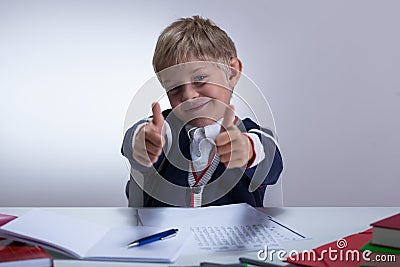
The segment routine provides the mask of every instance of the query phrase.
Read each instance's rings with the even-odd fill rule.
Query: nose
[[[182,98],[182,102],[195,98],[199,96],[199,94],[196,89],[194,85],[192,83],[189,83],[182,85],[181,89],[182,91],[182,95],[181,93]]]

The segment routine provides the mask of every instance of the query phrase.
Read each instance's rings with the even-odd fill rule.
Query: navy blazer
[[[266,158],[256,166],[245,170],[241,168],[226,169],[223,163],[219,163],[208,184],[216,181],[220,181],[222,174],[233,177],[237,177],[237,183],[233,185],[229,191],[219,198],[203,206],[234,204],[235,203],[247,203],[255,207],[262,207],[266,186],[275,184],[279,178],[283,168],[282,158],[279,150],[271,138],[267,138],[256,131],[256,133],[260,139],[265,151],[267,149],[273,153],[273,156],[266,153]],[[171,164],[170,159],[177,155],[182,155],[186,160],[191,160],[190,149],[190,141],[184,126],[180,120],[169,110],[165,110],[162,114],[171,127],[172,137],[171,149],[168,153],[168,158],[162,153],[157,161],[153,166],[163,178],[173,184],[189,188],[188,179],[188,172]],[[146,175],[149,169],[140,165],[132,157],[132,142],[133,134],[137,125],[146,121],[140,121],[127,130],[122,147],[122,154],[129,159],[132,168]],[[259,130],[271,136],[272,132],[267,129],[262,128],[250,119],[247,118],[242,121],[239,120],[238,126],[243,132],[247,132],[253,129]],[[143,192],[143,206],[148,207],[161,207],[170,205],[154,198],[145,192]],[[251,180],[255,174],[257,168],[258,186],[253,192],[249,192],[249,187]],[[184,206],[189,206],[190,200],[190,196],[185,196],[186,200]],[[127,197],[129,198],[129,191],[130,181],[128,181],[126,188]],[[146,181],[153,181],[155,177],[146,177]],[[162,186],[159,190],[163,190]],[[262,174],[260,178],[260,171]]]

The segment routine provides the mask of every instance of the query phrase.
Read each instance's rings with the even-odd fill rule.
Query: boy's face
[[[213,62],[199,61],[191,61],[191,62],[180,64],[169,68],[159,73],[164,87],[167,91],[167,95],[175,115],[184,122],[199,127],[203,127],[211,124],[223,117],[226,107],[229,105],[233,88],[236,84],[240,76],[241,64],[239,71],[230,67]]]

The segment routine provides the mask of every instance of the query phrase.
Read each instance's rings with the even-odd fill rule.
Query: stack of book
[[[53,266],[52,257],[48,254],[46,250],[40,247],[36,246],[29,245],[21,242],[16,242],[11,240],[0,238],[0,267],[28,267],[49,267]]]
[[[368,229],[364,231],[346,236],[340,239],[320,246],[311,250],[302,252],[296,255],[292,255],[283,260],[297,266],[326,267],[357,267],[361,266],[388,267],[400,267],[400,213],[370,224],[373,228]],[[345,241],[344,244],[340,242]]]
[[[372,228],[372,239],[359,249],[364,252],[367,257],[360,266],[400,266],[400,213],[394,215],[384,219],[378,221],[371,224]]]
[[[46,250],[41,247],[25,244],[27,243],[18,242],[8,239],[0,237],[0,267],[28,267],[26,266],[35,267],[49,267],[53,266],[53,260],[50,254]],[[17,218],[17,217],[9,215],[0,214],[0,226],[1,226]]]

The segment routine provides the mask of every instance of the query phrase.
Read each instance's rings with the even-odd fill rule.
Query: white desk
[[[299,231],[312,237],[310,240],[285,242],[281,244],[289,251],[293,249],[300,251],[307,249],[311,249],[322,244],[333,241],[350,234],[362,231],[370,227],[369,224],[380,219],[396,213],[400,212],[400,207],[294,207],[290,208],[262,208],[260,210],[274,217]],[[223,263],[232,263],[237,262],[238,257],[241,256],[257,259],[257,252],[231,253],[218,253],[203,255],[192,254],[189,248],[183,250],[178,260],[173,264],[131,263],[109,262],[94,262],[74,260],[60,256],[56,256],[55,261],[55,267],[86,266],[90,267],[99,266],[143,266],[147,267],[160,266],[182,266],[199,265],[200,262],[205,261]],[[136,210],[132,208],[46,208],[46,209],[59,212],[68,215],[104,224],[109,226],[126,225],[136,225],[137,221]],[[0,213],[17,215],[21,215],[30,209],[28,208],[0,208]]]

